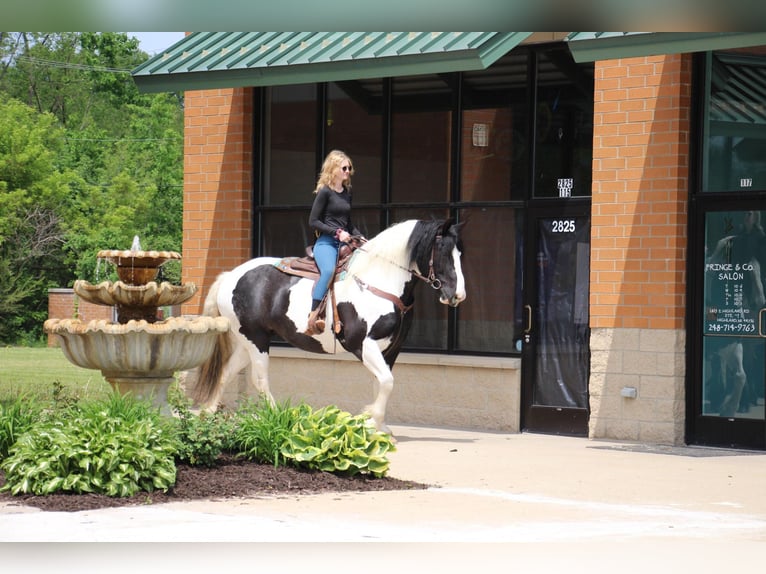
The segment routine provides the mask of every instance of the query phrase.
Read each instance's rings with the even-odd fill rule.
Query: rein
[[[441,281],[436,277],[434,267],[434,262],[436,243],[442,239],[442,234],[437,234],[434,240],[429,261],[429,271],[427,277],[411,269],[405,267],[387,259],[383,258],[364,249],[361,245],[357,246],[357,249],[365,253],[382,259],[386,262],[403,270],[420,279],[436,290],[441,289]],[[360,244],[366,244],[366,239],[360,236],[354,236],[353,239]],[[359,284],[361,280],[355,277]]]
[[[436,243],[442,239],[442,234],[437,234],[433,242],[429,264],[429,268],[428,277],[424,276],[416,271],[406,268],[399,264],[379,256],[364,249],[362,245],[368,241],[363,236],[353,236],[352,239],[357,245],[356,249],[365,253],[382,259],[386,262],[401,269],[422,280],[436,290],[441,289],[441,281],[435,276],[434,263]],[[367,290],[374,294],[391,302],[398,308],[403,316],[412,309],[414,304],[405,305],[398,296],[382,290],[365,282],[357,276],[353,274],[353,278],[361,290]]]

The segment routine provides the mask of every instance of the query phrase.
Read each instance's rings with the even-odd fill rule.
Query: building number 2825
[[[552,225],[552,233],[572,233],[576,231],[575,219],[567,219],[565,220],[553,220]]]

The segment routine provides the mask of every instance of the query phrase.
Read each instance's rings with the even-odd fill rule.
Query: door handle
[[[525,334],[529,334],[531,332],[532,328],[532,309],[531,305],[526,304],[528,305],[524,305],[524,309],[526,310],[527,314],[527,325],[524,331]]]

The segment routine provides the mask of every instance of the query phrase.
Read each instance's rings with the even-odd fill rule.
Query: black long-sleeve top
[[[337,229],[342,229],[353,235],[358,235],[359,231],[353,226],[351,216],[351,195],[347,189],[339,193],[326,186],[322,186],[316,195],[309,218],[309,224],[311,228],[328,235],[335,236]]]

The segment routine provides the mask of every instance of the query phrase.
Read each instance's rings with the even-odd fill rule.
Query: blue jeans
[[[320,271],[320,277],[315,284],[312,293],[312,299],[316,301],[322,299],[326,293],[336,265],[340,241],[332,237],[322,233],[315,243],[313,249],[314,258]]]

